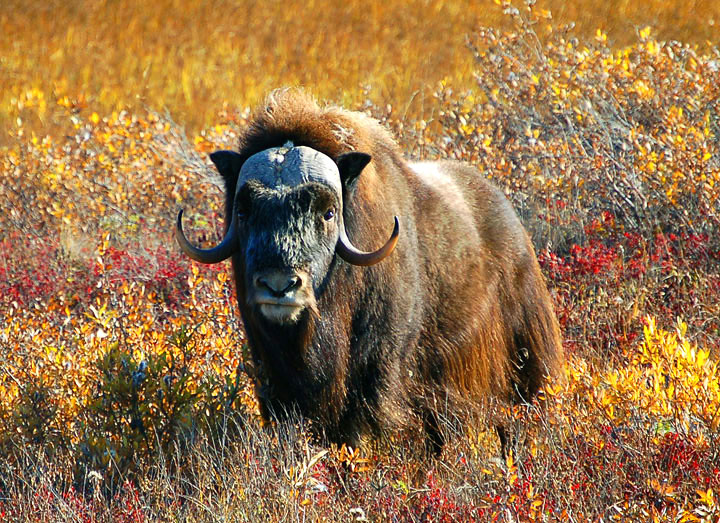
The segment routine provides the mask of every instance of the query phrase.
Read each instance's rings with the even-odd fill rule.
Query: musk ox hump
[[[267,149],[252,155],[243,165],[240,171],[237,189],[250,180],[257,180],[269,187],[276,188],[282,186],[291,187],[310,182],[318,182],[328,186],[340,196],[342,192],[340,175],[337,165],[331,158],[323,153],[309,147],[303,146],[296,147],[289,141],[284,146]]]

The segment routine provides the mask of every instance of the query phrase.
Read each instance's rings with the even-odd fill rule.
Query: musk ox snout
[[[269,293],[271,297],[278,299],[284,298],[293,294],[295,290],[302,286],[303,282],[303,278],[299,275],[295,273],[286,273],[282,271],[267,271],[263,274],[257,275],[254,280],[254,285],[256,289],[264,293]]]
[[[311,279],[308,273],[300,270],[278,269],[267,269],[254,274],[252,278],[252,291],[247,298],[250,305],[256,307],[265,318],[273,322],[283,324],[295,323],[305,309],[315,310],[315,300],[311,284]]]

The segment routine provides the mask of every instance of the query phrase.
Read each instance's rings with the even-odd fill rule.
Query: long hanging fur
[[[439,404],[452,406],[458,398],[479,403],[491,397],[504,402],[531,400],[549,377],[558,373],[562,359],[561,337],[552,304],[529,239],[507,199],[474,169],[459,162],[408,163],[388,131],[372,118],[336,107],[322,108],[300,89],[275,90],[252,117],[238,147],[243,161],[259,151],[291,142],[316,149],[335,159],[349,150],[371,154],[372,160],[362,173],[352,194],[344,194],[344,219],[349,236],[359,248],[374,249],[388,237],[394,214],[401,218],[401,234],[394,253],[375,267],[356,267],[338,260],[331,265],[326,285],[316,298],[318,315],[309,315],[300,326],[279,328],[271,338],[254,327],[252,312],[244,306],[243,262],[240,253],[233,258],[240,307],[255,362],[265,375],[260,401],[266,414],[297,408],[333,441],[354,444],[366,433],[376,434],[401,426],[414,417],[423,420],[430,444],[438,452],[443,442],[437,427]],[[238,177],[226,176],[227,206],[228,224]]]

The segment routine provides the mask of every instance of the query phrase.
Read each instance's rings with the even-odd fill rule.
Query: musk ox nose
[[[284,297],[292,291],[299,288],[303,285],[303,279],[296,273],[290,273],[282,271],[272,270],[274,271],[267,271],[255,277],[254,284],[257,289],[263,289],[269,292],[273,297],[280,298]]]

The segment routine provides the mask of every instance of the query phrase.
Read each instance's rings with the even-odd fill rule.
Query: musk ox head
[[[344,198],[350,198],[355,180],[370,160],[370,155],[354,152],[341,154],[335,162],[325,154],[306,146],[295,146],[289,142],[284,146],[268,149],[255,154],[244,161],[239,153],[218,150],[210,157],[224,176],[238,176],[229,226],[224,239],[218,246],[207,250],[197,248],[190,244],[182,231],[182,210],[178,215],[176,231],[177,240],[184,252],[193,259],[205,263],[217,263],[233,256],[243,285],[246,305],[272,323],[289,324],[296,323],[304,311],[317,313],[316,298],[336,254],[348,263],[366,266],[380,262],[392,252],[398,239],[399,223],[396,216],[393,233],[384,246],[374,252],[363,252],[354,247],[347,236],[343,219]]]

